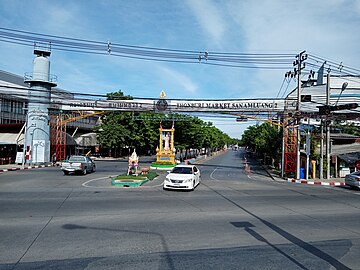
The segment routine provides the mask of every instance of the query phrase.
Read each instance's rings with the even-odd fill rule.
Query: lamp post
[[[337,105],[341,96],[343,92],[346,88],[348,85],[347,81],[346,83],[345,81],[342,85],[341,91],[335,104],[335,107]]]

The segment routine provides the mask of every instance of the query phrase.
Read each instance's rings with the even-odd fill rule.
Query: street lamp
[[[345,81],[342,85],[341,91],[335,104],[335,106],[336,106],[343,92],[346,88],[348,85],[347,81],[346,83]]]

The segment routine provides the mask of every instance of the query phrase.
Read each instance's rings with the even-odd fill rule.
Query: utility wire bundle
[[[2,28],[0,26],[0,41],[15,44],[27,46],[42,45],[50,44],[52,50],[56,50],[103,55],[109,55],[128,58],[157,61],[184,63],[201,63],[211,65],[245,68],[276,69],[288,69],[293,60],[294,54],[272,54],[230,53],[203,51],[181,50],[151,47],[128,45],[109,42],[103,42],[52,35],[40,34],[32,32]]]

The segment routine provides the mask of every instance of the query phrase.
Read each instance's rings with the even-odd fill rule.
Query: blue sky
[[[160,1],[140,0],[59,1],[47,0],[0,0],[0,27],[39,33],[106,42],[184,50],[250,53],[290,53],[295,55],[304,50],[310,53],[360,69],[360,1],[352,0],[285,1],[275,0],[264,1],[256,0],[225,0],[221,1],[209,0]],[[278,94],[284,78],[285,70],[273,70],[218,67],[200,64],[182,64],[137,60],[111,56],[82,54],[53,50],[51,57],[51,73],[58,75],[58,87],[74,92],[103,94],[121,89],[125,94],[140,97],[157,98],[163,89],[169,98],[213,99],[246,98],[275,98]],[[20,75],[32,70],[33,50],[29,47],[0,42],[0,69]],[[214,120],[215,125],[233,137],[239,137],[248,124],[236,123],[232,120]],[[288,87],[287,93],[296,86],[294,81]]]

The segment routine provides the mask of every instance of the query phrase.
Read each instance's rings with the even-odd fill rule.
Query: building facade
[[[24,82],[24,77],[6,72],[0,70],[0,164],[6,164],[15,163],[18,152],[24,152],[23,148],[25,136],[25,126],[29,101],[28,90],[29,92],[29,84]],[[74,154],[82,154],[94,149],[97,145],[96,140],[84,140],[83,137],[92,132],[99,120],[99,116],[93,116],[66,123],[66,149],[67,155]],[[74,99],[74,95],[68,91],[56,87],[51,89],[51,98],[64,99]],[[49,114],[52,120],[61,114],[64,120],[79,115],[77,112],[61,112],[55,108],[49,108]],[[55,125],[55,122],[51,124]],[[54,152],[52,148],[52,153]]]

